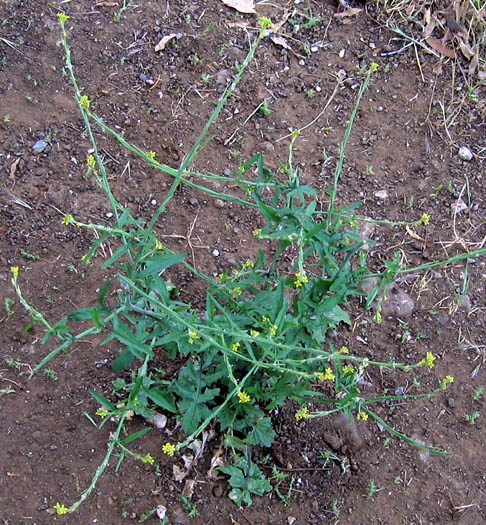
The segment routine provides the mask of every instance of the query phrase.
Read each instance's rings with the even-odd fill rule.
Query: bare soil
[[[182,465],[180,457],[168,458],[160,450],[168,435],[155,429],[133,445],[141,453],[151,452],[157,466],[126,458],[117,472],[113,459],[94,492],[75,514],[55,517],[50,510],[57,501],[70,506],[87,486],[105,454],[110,424],[98,431],[82,413],[94,414],[98,406],[87,390],[94,389],[110,397],[115,377],[109,365],[120,348],[89,339],[48,364],[50,368],[28,379],[29,372],[56,343],[40,344],[44,333],[39,324],[25,330],[30,320],[11,288],[9,267],[19,266],[23,295],[53,323],[71,310],[95,303],[96,291],[111,274],[102,268],[102,252],[88,267],[80,261],[91,245],[91,232],[62,225],[62,214],[69,213],[83,222],[109,221],[109,204],[93,178],[85,180],[85,159],[91,147],[66,76],[56,13],[60,7],[70,16],[67,26],[77,80],[98,115],[142,149],[155,151],[159,160],[176,167],[197,137],[226,84],[246,55],[256,19],[250,15],[241,15],[217,1],[145,0],[126,9],[117,23],[113,16],[123,2],[4,0],[0,6],[0,35],[15,46],[0,40],[0,288],[1,292],[0,337],[0,517],[4,524],[96,523],[105,524],[136,523],[159,504],[167,507],[170,523],[219,524],[373,524],[486,523],[486,447],[484,397],[474,400],[473,393],[486,384],[485,259],[478,258],[410,276],[396,284],[416,301],[414,311],[404,319],[390,313],[378,326],[357,300],[350,308],[354,326],[336,330],[335,345],[346,344],[355,354],[381,361],[422,358],[427,350],[438,356],[434,369],[419,369],[414,377],[388,373],[370,377],[369,394],[381,391],[431,391],[446,374],[455,376],[451,389],[437,397],[382,406],[379,413],[401,432],[454,453],[444,457],[427,454],[388,434],[368,420],[349,431],[328,420],[294,421],[295,406],[290,403],[273,418],[277,434],[266,466],[275,464],[289,476],[278,488],[288,501],[277,497],[257,498],[249,509],[239,509],[227,498],[225,482],[210,483],[206,476],[212,454],[209,448],[191,475],[196,482],[192,498],[200,517],[188,518],[180,497],[183,485],[173,480],[173,464]],[[304,182],[319,190],[323,208],[345,128],[364,69],[374,60],[380,66],[359,110],[348,149],[339,194],[340,204],[362,201],[361,214],[378,219],[413,220],[428,212],[431,224],[412,229],[376,227],[370,257],[377,270],[399,249],[411,267],[483,246],[485,237],[486,195],[483,177],[486,146],[485,85],[476,85],[471,98],[459,64],[444,60],[442,76],[435,75],[438,58],[419,49],[381,56],[383,51],[398,49],[404,44],[374,21],[380,16],[371,6],[352,17],[336,17],[337,2],[305,0],[301,3],[261,3],[257,12],[279,22],[289,10],[292,21],[311,13],[323,21],[297,31],[289,20],[283,27],[292,51],[266,39],[210,134],[212,139],[196,158],[194,169],[229,175],[256,152],[262,152],[269,166],[276,169],[288,155],[289,130],[303,127],[320,114],[336,87],[337,91],[327,109],[297,140],[294,163],[302,169]],[[179,190],[157,227],[170,247],[187,253],[199,269],[212,276],[255,254],[259,246],[250,232],[261,225],[253,211],[225,201],[224,205],[186,187]],[[139,217],[148,217],[166,195],[171,179],[146,166],[97,128],[96,137],[107,165],[114,195]],[[184,296],[197,305],[204,297],[189,275],[182,271],[173,275]],[[153,51],[162,36],[179,33],[160,54]],[[263,98],[269,98],[270,115],[252,114]],[[459,146],[469,146],[475,157],[467,162],[458,156]],[[212,189],[233,195],[237,189],[218,182]],[[323,462],[321,452],[331,451],[340,461]],[[35,141],[49,139],[43,152],[33,152]],[[144,422],[133,420],[130,430],[142,428]],[[464,417],[479,412],[472,425]],[[377,491],[368,492],[372,479]]]

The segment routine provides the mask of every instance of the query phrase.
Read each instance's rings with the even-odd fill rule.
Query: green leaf
[[[145,269],[138,272],[136,276],[139,279],[141,279],[155,273],[159,273],[163,271],[169,267],[184,260],[185,254],[181,253],[176,254],[167,254],[154,256],[149,259],[142,261],[145,265]]]
[[[120,441],[120,443],[125,444],[127,444],[135,440],[149,432],[152,429],[147,427],[141,430],[131,434],[127,437]]]
[[[105,269],[107,268],[115,262],[126,253],[130,249],[131,245],[131,244],[126,243],[128,244],[124,244],[118,248],[108,260],[103,263],[102,268]]]
[[[124,370],[129,367],[133,360],[134,356],[132,352],[126,347],[117,357],[112,364],[112,370],[116,373],[120,373]]]
[[[117,409],[116,408],[107,398],[93,390],[89,390],[90,393],[100,405],[108,410],[108,411],[113,412]]]
[[[258,445],[266,447],[270,447],[271,446],[276,434],[272,426],[271,417],[262,417],[256,424],[253,429],[249,434],[252,444]]]
[[[157,405],[162,408],[172,413],[176,413],[177,411],[173,394],[168,392],[164,392],[160,389],[151,389],[146,392],[148,397]]]

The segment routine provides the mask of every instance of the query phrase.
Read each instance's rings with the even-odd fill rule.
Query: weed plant
[[[18,267],[12,268],[12,282],[21,303],[28,309],[33,322],[45,325],[44,344],[54,336],[61,341],[35,368],[34,373],[75,342],[94,334],[104,334],[103,345],[115,340],[123,348],[111,366],[117,375],[130,370],[128,383],[118,379],[116,403],[96,391],[91,392],[100,407],[91,421],[101,428],[109,421],[117,426],[110,436],[106,456],[78,501],[68,507],[58,502],[54,507],[58,514],[73,512],[88,497],[116,449],[122,459],[128,455],[146,463],[154,463],[152,456],[133,453],[128,444],[149,432],[149,427],[129,435],[125,425],[130,413],[149,418],[160,411],[179,421],[184,435],[180,440],[163,444],[162,451],[172,457],[211,426],[224,436],[224,444],[233,454],[233,463],[219,468],[230,477],[231,497],[237,504],[252,504],[252,495],[262,495],[272,490],[272,485],[252,459],[252,447],[270,447],[276,435],[272,422],[273,411],[291,399],[300,405],[295,420],[341,413],[359,420],[374,419],[393,434],[435,453],[443,453],[436,447],[425,447],[391,427],[373,408],[389,400],[426,397],[443,391],[454,378],[446,376],[434,391],[414,395],[363,397],[360,385],[367,366],[406,372],[418,367],[433,366],[435,357],[430,353],[417,363],[378,362],[354,355],[346,348],[335,349],[328,341],[328,331],[352,322],[346,308],[350,295],[363,295],[359,287],[367,277],[377,277],[377,285],[367,300],[367,307],[378,297],[375,320],[380,321],[380,299],[397,274],[415,270],[401,267],[399,255],[387,262],[383,273],[373,274],[368,270],[362,241],[356,228],[358,202],[341,209],[335,204],[345,150],[360,100],[377,66],[373,65],[364,79],[343,140],[325,214],[316,210],[317,191],[301,183],[300,172],[292,167],[293,148],[299,132],[292,134],[284,179],[266,168],[262,155],[257,154],[242,166],[236,178],[192,172],[188,170],[208,131],[243,74],[271,22],[262,18],[259,33],[231,85],[226,89],[193,148],[177,170],[157,162],[152,152],[146,153],[124,139],[91,111],[89,97],[79,91],[71,61],[66,28],[68,17],[61,13],[59,18],[68,71],[75,90],[75,96],[95,153],[87,159],[88,170],[105,192],[113,211],[115,225],[87,224],[65,214],[62,221],[66,226],[97,230],[99,237],[82,260],[89,265],[101,244],[110,239],[119,246],[102,267],[114,269],[115,279],[102,285],[95,305],[74,311],[53,325],[24,299],[20,288]],[[274,255],[268,259],[261,250],[256,258],[243,261],[238,270],[211,279],[186,261],[183,253],[173,252],[158,239],[153,228],[181,183],[222,199],[228,199],[250,206],[260,213],[266,225],[252,232],[257,239],[271,240]],[[115,137],[123,145],[151,165],[175,178],[165,199],[148,223],[136,218],[113,197],[92,130],[92,122]],[[206,285],[205,308],[199,311],[179,300],[164,272],[175,265],[182,265]],[[248,200],[218,193],[203,186],[208,178],[232,182],[245,189]],[[182,364],[175,374],[161,374],[154,368],[169,360]],[[73,322],[84,322],[87,328],[75,334]],[[289,253],[295,261],[287,268],[281,261]],[[422,269],[445,264],[441,261],[418,267]],[[117,282],[116,305],[111,292]],[[472,254],[466,254],[450,259],[456,261]],[[309,410],[311,401],[319,410]]]

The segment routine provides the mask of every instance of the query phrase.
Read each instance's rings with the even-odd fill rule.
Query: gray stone
[[[32,148],[35,153],[42,153],[48,145],[48,144],[45,140],[41,139],[42,140],[39,140],[34,144]]]
[[[458,154],[461,159],[466,161],[470,161],[472,160],[474,155],[473,154],[469,147],[465,146],[462,146],[459,150]]]

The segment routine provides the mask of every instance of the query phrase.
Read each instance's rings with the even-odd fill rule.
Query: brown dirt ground
[[[108,202],[93,180],[83,179],[89,144],[63,64],[55,9],[61,6],[69,14],[68,31],[78,83],[92,99],[95,112],[141,148],[156,151],[158,159],[174,166],[190,149],[223,88],[224,81],[248,50],[248,32],[229,23],[255,20],[223,6],[220,1],[146,1],[130,4],[118,23],[113,20],[114,8],[95,1],[53,2],[5,0],[0,3],[0,36],[16,44],[15,50],[0,40],[0,254],[1,326],[0,367],[0,517],[4,524],[96,523],[105,524],[134,523],[160,503],[167,507],[170,523],[309,524],[325,523],[370,524],[486,523],[486,457],[484,399],[473,400],[474,390],[486,384],[485,259],[469,261],[467,295],[461,298],[466,263],[417,274],[398,284],[417,301],[413,314],[404,320],[388,316],[381,325],[374,324],[359,302],[352,303],[353,328],[337,330],[337,344],[347,344],[356,354],[385,361],[392,357],[421,359],[427,350],[439,356],[435,368],[416,372],[423,390],[433,389],[446,373],[456,378],[450,390],[438,397],[381,407],[380,413],[404,433],[455,453],[446,457],[431,456],[381,432],[374,422],[359,422],[358,432],[365,445],[358,449],[325,420],[295,421],[291,403],[273,417],[278,432],[269,461],[287,469],[289,476],[280,489],[284,494],[293,475],[293,489],[287,506],[276,496],[257,498],[250,509],[239,509],[206,480],[210,451],[192,475],[197,484],[192,500],[199,508],[200,518],[189,519],[181,509],[181,485],[172,480],[172,465],[181,461],[160,453],[166,434],[155,430],[134,444],[136,451],[152,453],[160,468],[127,459],[116,473],[113,459],[92,495],[74,515],[56,517],[48,511],[58,501],[71,505],[87,485],[104,455],[110,427],[96,430],[82,414],[98,408],[88,388],[110,395],[114,377],[109,364],[118,349],[89,340],[49,363],[51,375],[41,372],[29,381],[28,372],[55,344],[41,345],[42,329],[38,326],[22,333],[29,320],[11,288],[9,266],[20,266],[20,281],[25,297],[53,322],[75,308],[90,305],[108,272],[101,270],[102,254],[89,267],[80,263],[92,240],[91,233],[61,225],[61,212],[87,222],[107,219]],[[293,34],[292,48],[304,56],[303,44],[320,47],[305,60],[265,39],[252,65],[211,132],[214,137],[194,163],[199,172],[230,173],[259,150],[272,168],[287,157],[289,127],[300,128],[318,116],[342,75],[337,94],[326,112],[300,135],[294,161],[302,168],[305,182],[320,190],[323,204],[346,123],[354,104],[360,64],[376,61],[381,66],[362,102],[348,149],[339,194],[340,204],[363,200],[361,213],[378,219],[414,220],[427,212],[432,222],[415,230],[425,241],[412,238],[403,228],[376,228],[371,258],[376,268],[399,248],[412,266],[478,247],[485,237],[486,193],[482,176],[486,149],[485,86],[476,86],[477,99],[458,104],[467,89],[458,65],[452,87],[452,64],[445,62],[439,78],[432,72],[439,59],[419,51],[417,56],[410,50],[384,57],[378,51],[401,47],[388,31],[373,22],[373,12],[338,20],[335,2],[306,0],[279,7],[263,2],[258,11],[280,21],[288,8],[322,17],[321,23]],[[182,187],[157,228],[160,234],[185,236],[195,220],[191,241],[197,266],[210,275],[230,267],[235,258],[253,256],[258,248],[250,232],[261,224],[248,209],[227,202],[221,209],[206,195]],[[97,139],[108,166],[114,194],[140,217],[148,217],[165,195],[171,180],[140,162],[97,129]],[[370,376],[370,390],[415,390],[408,375],[386,373]],[[186,296],[197,304],[201,293],[183,272],[174,275]],[[324,467],[318,453],[327,450],[349,460],[350,467],[344,473],[337,462]],[[263,97],[270,97],[271,115],[248,118]],[[153,49],[161,37],[173,32],[182,35],[158,55]],[[193,256],[185,238],[166,238],[169,245]],[[458,158],[458,146],[467,145],[477,154],[470,163]],[[32,144],[48,135],[51,142],[42,154],[33,153]],[[460,196],[467,207],[454,218],[453,210]],[[371,479],[378,489],[371,499],[365,493]],[[465,414],[480,413],[474,425],[466,424]],[[235,189],[221,183],[213,188],[231,194]],[[442,107],[447,118],[457,112],[447,130],[444,125]],[[4,307],[6,298],[14,299],[11,316]],[[337,499],[340,509],[339,518],[331,510]],[[134,421],[130,430],[140,429],[142,422]],[[217,259],[211,255],[215,247],[222,253]],[[211,31],[197,38],[213,22]],[[15,174],[10,168],[18,158]]]

